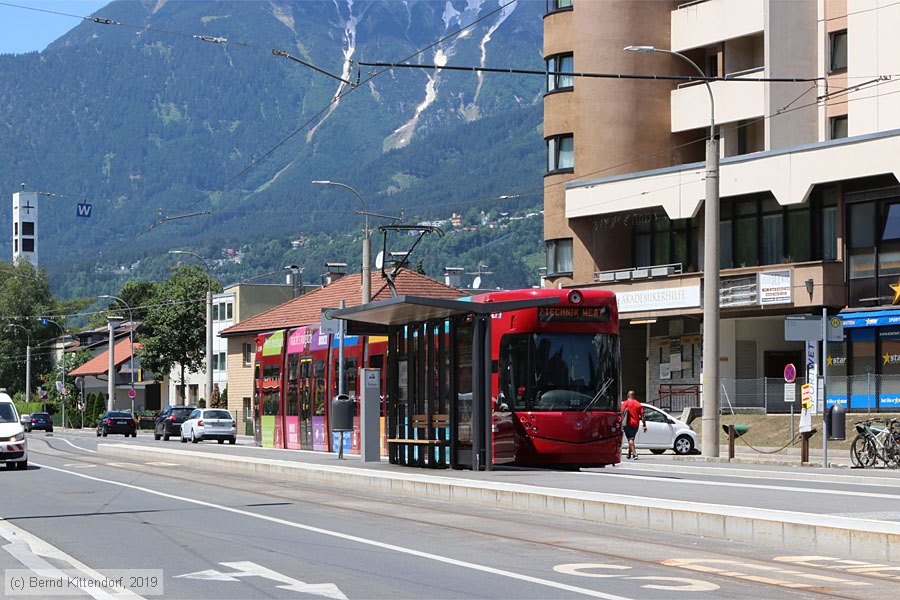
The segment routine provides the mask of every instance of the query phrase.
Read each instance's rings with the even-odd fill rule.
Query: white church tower
[[[36,269],[38,266],[38,242],[37,238],[38,220],[37,203],[38,193],[22,191],[13,194],[12,218],[13,224],[13,260],[16,261],[20,258],[26,258]]]

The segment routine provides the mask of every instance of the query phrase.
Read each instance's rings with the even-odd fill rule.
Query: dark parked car
[[[180,436],[181,432],[181,425],[197,407],[176,405],[177,406],[167,406],[158,414],[155,421],[154,436],[155,440],[163,439],[167,441],[173,436]]]
[[[98,422],[96,435],[105,437],[110,433],[136,437],[137,422],[132,414],[128,412],[112,411],[107,411]]]
[[[53,423],[49,414],[40,412],[38,413],[32,413],[29,418],[24,424],[25,431],[29,432],[33,430],[43,430],[49,432],[53,432]]]

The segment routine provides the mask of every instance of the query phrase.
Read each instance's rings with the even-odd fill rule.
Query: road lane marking
[[[814,587],[812,583],[802,583],[766,576],[744,573],[748,570],[764,571],[768,575],[788,576],[815,581],[817,585],[826,584],[852,586],[867,586],[872,584],[865,582],[859,582],[848,579],[797,571],[773,566],[756,564],[726,559],[675,559],[663,560],[660,564],[686,569],[775,585],[792,588],[803,588]],[[819,568],[823,566],[797,561],[795,563],[813,567]]]
[[[95,464],[79,463],[66,463],[68,464],[64,464],[64,466],[74,468],[94,468],[98,465]]]
[[[692,592],[713,591],[720,590],[720,585],[695,579],[679,577],[655,576],[638,576],[584,572],[588,569],[605,569],[622,572],[632,570],[631,566],[609,564],[591,563],[570,563],[553,566],[553,570],[560,573],[571,575],[595,578],[616,578],[641,581],[649,580],[666,583],[646,584],[642,585],[643,588],[670,591]]]
[[[624,597],[561,583],[554,581],[460,560],[379,541],[303,524],[292,521],[213,503],[167,493],[136,485],[105,479],[47,465],[36,464],[39,467],[98,482],[143,492],[153,495],[270,522],[276,524],[306,531],[364,545],[370,546],[472,570],[593,597],[609,600],[630,600]]]
[[[900,571],[900,566],[877,563],[870,563],[861,561],[814,555],[805,555],[803,556],[784,556],[776,557],[772,560],[815,568],[840,569],[855,574],[885,578],[900,581],[900,575],[895,575],[883,572],[888,571],[894,572]]]
[[[72,447],[80,450],[93,453],[97,453],[97,451],[95,450],[85,448],[78,446],[74,444],[70,441],[64,438],[55,438],[68,444]]]
[[[166,467],[179,466],[179,464],[177,463],[163,462],[147,462],[143,464],[150,466]]]
[[[275,581],[284,585],[275,586],[280,589],[330,598],[337,600],[349,600],[334,583],[309,584],[249,561],[239,562],[220,562],[219,564],[232,569],[238,570],[226,573],[212,569],[175,576],[177,578],[184,578],[201,580],[224,581],[238,582],[240,577],[258,577]]]
[[[3,548],[24,566],[42,577],[63,577],[64,573],[44,559],[49,558],[66,563],[76,570],[84,574],[87,579],[95,581],[106,579],[103,575],[74,558],[48,542],[18,527],[6,519],[0,519],[0,536],[9,541]],[[125,588],[114,587],[115,594],[111,595],[102,589],[90,586],[79,586],[82,590],[97,600],[110,600],[122,597],[139,598],[143,597]]]

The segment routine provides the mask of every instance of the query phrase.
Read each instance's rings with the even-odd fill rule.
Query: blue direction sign
[[[794,364],[787,364],[784,369],[784,378],[786,383],[794,383],[796,376],[796,369]]]
[[[92,204],[86,203],[79,203],[77,206],[76,214],[78,217],[91,218]]]

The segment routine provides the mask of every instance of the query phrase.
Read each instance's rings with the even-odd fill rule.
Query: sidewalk
[[[784,511],[766,506],[766,495],[729,492],[732,503],[706,501],[714,495],[703,490],[697,493],[704,501],[655,496],[647,489],[638,494],[613,493],[598,490],[615,482],[614,489],[627,483],[638,485],[648,477],[640,472],[661,469],[649,460],[585,473],[571,473],[530,469],[507,469],[481,472],[419,469],[382,463],[362,463],[355,456],[339,462],[334,454],[237,446],[201,445],[186,448],[179,444],[163,446],[100,443],[97,448],[101,454],[122,459],[175,462],[189,468],[220,470],[304,484],[334,486],[365,493],[366,491],[562,517],[669,532],[736,540],[774,548],[900,563],[900,521],[850,517],[823,512],[835,504],[825,504],[822,512],[808,512],[812,500],[823,502],[813,491],[795,505],[808,511],[789,510],[793,505],[785,501]],[[793,478],[795,487],[798,475],[808,481],[900,487],[900,479],[883,477],[889,473],[816,469],[796,469],[782,465],[764,478]],[[702,475],[763,478],[748,465],[723,465],[683,461],[662,466],[672,474],[680,470],[708,469]],[[873,494],[871,512],[884,511],[897,504],[894,488],[890,494]],[[783,488],[801,494],[805,490],[797,487]]]

